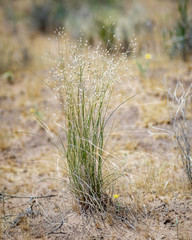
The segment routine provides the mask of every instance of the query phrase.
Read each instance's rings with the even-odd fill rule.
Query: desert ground
[[[112,129],[107,127],[105,150],[104,156],[106,157],[103,171],[115,171],[123,175],[115,181],[112,187],[112,201],[127,208],[123,218],[113,216],[107,213],[95,214],[83,213],[70,191],[67,161],[51,143],[52,139],[59,145],[60,122],[65,118],[61,112],[60,105],[54,94],[45,82],[50,75],[50,65],[41,58],[51,51],[57,51],[57,45],[53,31],[43,33],[37,29],[29,28],[26,20],[10,21],[5,12],[11,9],[27,15],[30,11],[30,1],[20,1],[16,3],[2,1],[0,12],[1,52],[0,95],[0,239],[6,240],[37,239],[96,239],[117,239],[121,240],[132,239],[138,240],[147,239],[188,240],[192,239],[192,192],[174,136],[171,119],[170,103],[167,98],[169,89],[174,92],[178,81],[182,82],[183,88],[178,90],[178,94],[182,94],[183,89],[187,90],[192,82],[192,57],[185,61],[180,57],[170,58],[165,46],[165,41],[162,36],[162,29],[172,23],[176,17],[174,12],[176,1],[161,1],[155,0],[137,1],[126,1],[125,5],[128,10],[136,2],[140,8],[144,9],[145,15],[153,26],[153,30],[135,32],[133,37],[137,43],[136,52],[127,57],[127,63],[128,73],[122,77],[122,81],[114,87],[108,110],[109,114],[126,99],[132,97],[116,110],[111,119]],[[146,71],[140,70],[139,65],[147,66]],[[72,34],[68,33],[72,42],[76,41]],[[188,121],[192,122],[192,116],[189,112]]]

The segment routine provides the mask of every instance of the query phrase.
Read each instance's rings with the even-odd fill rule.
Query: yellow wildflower
[[[119,196],[120,195],[117,194],[113,195],[113,199],[114,197],[115,199],[119,197]]]
[[[33,109],[32,107],[30,110],[30,113],[34,113],[35,111],[34,107]]]
[[[145,54],[145,59],[148,60],[150,60],[152,57],[152,55],[148,53]]]

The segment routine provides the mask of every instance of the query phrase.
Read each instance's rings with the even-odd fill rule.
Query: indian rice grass
[[[103,174],[105,134],[107,123],[114,112],[110,114],[108,108],[116,84],[120,83],[121,79],[119,72],[127,71],[127,53],[119,53],[120,44],[114,47],[112,56],[110,51],[102,48],[101,43],[94,49],[88,46],[87,42],[80,38],[78,42],[73,45],[68,39],[62,28],[55,31],[58,35],[59,56],[54,58],[49,56],[49,60],[53,65],[48,82],[60,102],[63,112],[63,117],[65,120],[65,126],[61,129],[65,129],[66,140],[63,140],[60,136],[60,140],[62,147],[62,153],[67,160],[70,185],[70,189],[75,198],[84,210],[89,209],[94,210],[104,210],[110,200],[110,196],[106,198],[109,185],[116,180],[118,176],[112,173],[105,175]]]
[[[108,88],[108,84],[106,85],[102,95],[97,97],[97,101],[86,102],[85,97],[85,93],[82,88],[83,74],[80,69],[78,92],[77,96],[72,93],[70,96],[70,104],[66,112],[67,122],[68,126],[67,127],[67,161],[69,169],[70,182],[72,183],[72,192],[78,200],[80,204],[86,207],[94,206],[94,208],[100,208],[102,205],[101,200],[105,190],[105,186],[107,183],[104,178],[102,171],[103,157],[104,134],[105,124],[105,118],[103,114],[105,110],[104,100],[106,96]],[[113,176],[109,179],[112,180]]]
[[[67,140],[68,144],[67,151],[67,158],[69,169],[70,177],[75,187],[73,190],[75,194],[79,199],[80,202],[90,202],[90,197],[94,197],[96,199],[100,199],[103,193],[102,159],[103,140],[104,124],[104,119],[102,118],[103,102],[104,94],[98,103],[90,104],[86,110],[84,94],[83,89],[82,92],[83,92],[82,96],[79,94],[81,89],[81,83],[79,86],[77,99],[73,99],[75,96],[71,96],[72,103],[69,108],[67,112],[67,119],[68,125]],[[82,73],[80,73],[80,83],[82,82]],[[75,100],[78,100],[76,105]],[[94,114],[97,113],[97,116]]]

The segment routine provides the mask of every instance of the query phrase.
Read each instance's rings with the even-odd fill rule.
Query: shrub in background
[[[37,2],[38,3],[33,3],[32,7],[31,16],[31,21],[34,28],[42,32],[42,33],[46,33],[51,31],[57,27],[58,27],[64,24],[64,20],[66,15],[67,8],[66,10],[65,5],[63,1],[59,0],[53,2],[51,1],[42,1],[41,3]]]
[[[115,24],[111,23],[113,24],[105,24],[104,22],[100,21],[98,21],[98,33],[99,37],[103,43],[105,48],[109,51],[113,51],[113,50],[115,43]]]
[[[31,6],[32,7],[31,16],[31,21],[34,28],[42,32],[43,33],[47,33],[60,26],[63,26],[66,19],[66,18],[70,17],[71,13],[73,15],[73,19],[76,23],[76,15],[82,14],[81,13],[83,8],[84,10],[88,9],[89,13],[93,13],[94,14],[97,9],[98,6],[102,7],[109,8],[114,5],[116,1],[114,0],[97,1],[93,0],[89,1],[85,0],[79,1],[72,0],[72,1],[64,0],[60,0],[50,1],[42,0],[40,1],[34,1]],[[86,14],[88,14],[83,11],[84,16],[86,19]],[[83,24],[87,24],[84,20]],[[78,21],[80,17],[82,16],[78,16]],[[78,27],[78,31],[80,30]],[[83,29],[83,26],[79,26],[82,27]]]
[[[130,50],[130,46],[128,26],[130,23],[129,19],[126,19],[126,24],[123,19],[124,24],[122,27],[121,25],[117,34],[116,27],[119,26],[117,21],[121,16],[126,14],[123,10],[123,3],[120,3],[114,0],[96,1],[94,0],[90,1],[84,0],[80,2],[71,1],[71,2],[66,1],[58,0],[53,3],[52,1],[46,1],[42,0],[41,2],[36,2],[32,4],[31,20],[34,28],[37,29],[43,33],[49,33],[54,29],[60,26],[64,25],[66,29],[70,34],[73,38],[78,39],[80,36],[80,31],[85,35],[88,42],[92,45],[96,44],[96,42],[101,41],[105,47],[109,50],[114,48],[115,43],[116,35],[122,39],[121,43],[123,47],[121,50],[123,52],[129,52],[126,50]],[[108,16],[112,16],[111,18]]]
[[[170,30],[171,43],[172,45],[170,53],[171,57],[173,57],[177,55],[180,55],[185,62],[188,58],[188,57],[192,55],[192,19],[190,19],[188,13],[190,0],[177,0],[177,4],[178,18],[174,27],[173,30]]]
[[[48,30],[50,23],[50,19],[49,21],[50,15],[50,7],[46,5],[42,4],[43,5],[38,4],[40,5],[34,5],[32,12],[32,18],[34,27],[41,31],[41,32],[46,33]]]

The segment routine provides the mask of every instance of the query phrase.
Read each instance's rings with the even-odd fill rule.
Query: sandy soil
[[[192,74],[188,69],[188,65],[176,61],[165,68],[161,62],[154,63],[148,77],[144,79],[137,74],[133,64],[133,71],[136,78],[129,79],[131,84],[127,84],[127,79],[119,86],[121,95],[114,96],[111,106],[120,103],[125,96],[139,93],[136,97],[119,109],[115,116],[115,127],[108,142],[107,151],[113,152],[121,161],[113,160],[119,169],[124,168],[124,174],[130,178],[128,182],[122,178],[115,188],[118,192],[120,201],[129,203],[130,209],[134,209],[132,217],[126,216],[129,221],[123,222],[119,219],[111,220],[105,213],[102,218],[98,216],[93,217],[81,214],[77,205],[69,193],[67,173],[65,169],[66,165],[59,160],[58,153],[49,142],[49,137],[45,131],[34,119],[34,114],[31,109],[37,108],[35,117],[46,122],[56,138],[58,129],[54,123],[54,113],[59,111],[59,105],[49,90],[34,76],[28,72],[20,72],[14,76],[14,83],[11,84],[5,80],[1,80],[0,110],[1,126],[1,146],[0,159],[1,181],[0,203],[1,209],[1,239],[115,239],[192,239],[192,231],[191,227],[192,217],[192,196],[184,173],[178,158],[178,153],[173,143],[170,135],[162,134],[151,134],[158,131],[148,126],[152,124],[160,129],[171,129],[166,99],[166,94],[163,90],[162,80],[165,74],[170,86],[175,86],[178,74],[174,72],[174,68],[179,64],[183,81],[187,87],[191,81]],[[38,75],[46,77],[47,71],[38,71]],[[47,141],[34,135],[35,134],[45,137]],[[33,196],[45,196],[41,198],[30,198]]]

